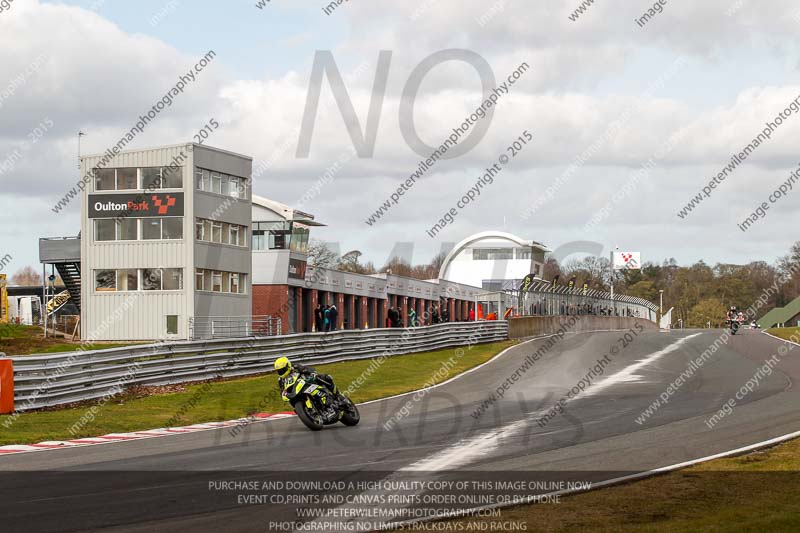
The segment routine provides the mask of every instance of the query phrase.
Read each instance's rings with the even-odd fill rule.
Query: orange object
[[[13,361],[9,359],[10,360],[0,360],[0,414],[11,414],[14,410],[14,392],[13,369]]]
[[[477,316],[478,320],[482,320],[485,318],[484,315],[483,308],[481,304],[480,303],[477,307]]]
[[[513,307],[509,307],[505,312],[504,315],[504,319],[507,319],[512,315],[513,311]]]

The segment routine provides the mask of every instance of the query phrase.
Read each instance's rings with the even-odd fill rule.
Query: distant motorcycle
[[[326,425],[334,424],[340,421],[347,426],[356,426],[360,420],[360,416],[357,406],[346,396],[342,394],[335,394],[326,387],[312,378],[305,378],[297,372],[293,372],[285,380],[282,395],[283,399],[291,404],[294,410],[302,422],[312,431],[319,431]]]
[[[741,317],[736,317],[738,318],[729,319],[730,327],[730,331],[731,335],[736,335],[745,320]]]

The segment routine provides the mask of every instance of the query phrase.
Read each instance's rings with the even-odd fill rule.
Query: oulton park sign
[[[88,199],[89,211],[88,218],[124,218],[128,217],[135,218],[177,216],[184,216],[184,193],[137,193],[135,194],[98,194],[90,195]]]

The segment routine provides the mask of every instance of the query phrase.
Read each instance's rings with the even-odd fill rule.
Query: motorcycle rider
[[[726,315],[726,319],[732,330],[732,334],[736,334],[736,332],[744,321],[744,316],[743,312],[739,311],[736,306],[732,306]]]
[[[297,372],[302,378],[319,383],[333,393],[333,400],[336,401],[339,395],[339,391],[331,375],[317,373],[314,368],[300,364],[292,364],[287,357],[280,357],[275,361],[274,366],[275,370],[278,375],[278,385],[281,392],[285,389],[285,381],[292,372]],[[332,409],[336,408],[333,406],[328,406],[328,396],[324,394],[319,397],[323,404]]]

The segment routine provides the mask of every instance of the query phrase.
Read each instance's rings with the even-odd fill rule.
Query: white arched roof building
[[[458,243],[446,257],[440,269],[439,278],[446,280],[491,290],[506,288],[530,274],[541,278],[545,254],[551,250],[536,241],[526,240],[509,233],[497,231],[486,231],[471,236]]]

